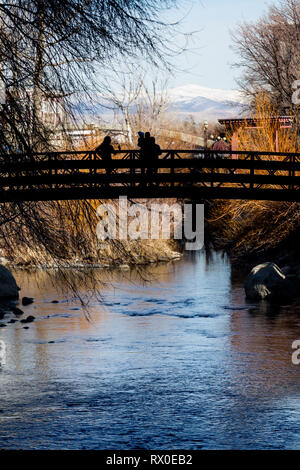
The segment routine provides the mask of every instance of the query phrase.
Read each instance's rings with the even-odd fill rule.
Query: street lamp
[[[206,121],[204,121],[203,125],[204,141],[204,147],[206,151],[208,147],[208,122]]]

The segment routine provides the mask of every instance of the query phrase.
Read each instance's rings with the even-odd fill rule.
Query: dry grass
[[[211,206],[208,220],[217,246],[227,248],[234,257],[238,258],[251,254],[267,252],[281,245],[293,235],[300,225],[300,206],[296,203],[265,201],[236,201],[231,200],[214,202]],[[246,124],[238,130],[239,144],[239,150],[268,151],[276,151],[275,138],[276,122],[266,119],[271,116],[279,117],[266,95],[260,94],[257,99],[255,117],[261,120],[262,126],[259,130],[248,129]],[[297,131],[293,129],[280,129],[278,135],[278,146],[280,152],[300,152],[299,143],[297,139]]]
[[[237,132],[239,141],[238,150],[245,151],[265,151],[276,152],[276,140],[275,138],[277,125],[276,120],[279,116],[278,112],[265,93],[259,93],[256,98],[255,107],[255,111],[252,117],[257,119],[262,122],[258,129],[253,129],[249,128],[246,121],[244,125],[239,128]],[[300,152],[299,143],[297,140],[297,128],[283,128],[278,130],[278,152]],[[274,120],[269,120],[268,117],[274,117]],[[228,134],[228,140],[232,137]]]

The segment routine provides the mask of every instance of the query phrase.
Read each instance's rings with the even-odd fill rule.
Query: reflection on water
[[[46,449],[67,448],[112,449],[187,449],[300,448],[300,407],[299,368],[291,363],[291,343],[300,337],[300,302],[278,307],[266,303],[250,304],[245,301],[241,279],[231,280],[231,270],[227,258],[214,252],[209,256],[201,253],[195,256],[188,256],[182,261],[150,267],[142,272],[91,271],[81,274],[100,282],[102,299],[94,298],[90,302],[88,319],[78,301],[68,292],[63,280],[54,274],[15,272],[24,295],[36,298],[35,303],[24,308],[25,316],[33,315],[37,318],[30,326],[21,323],[9,324],[10,314],[5,317],[6,328],[0,328],[0,339],[6,343],[6,363],[0,370],[1,401],[0,410],[0,448]],[[82,296],[86,293],[78,281]]]

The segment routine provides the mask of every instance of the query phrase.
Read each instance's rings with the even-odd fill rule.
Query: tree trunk
[[[38,3],[38,9],[37,13],[38,19],[38,31],[36,41],[35,61],[33,77],[32,113],[33,125],[33,136],[32,134],[33,141],[38,141],[43,121],[43,111],[42,107],[43,101],[43,88],[44,56],[45,49],[44,42],[45,38],[44,11],[43,1],[41,0]]]

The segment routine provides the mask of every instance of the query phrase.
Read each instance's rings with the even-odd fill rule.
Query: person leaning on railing
[[[152,161],[157,161],[162,152],[160,147],[157,143],[156,145],[155,137],[150,137],[151,158]],[[156,168],[152,168],[151,171],[152,174],[157,174],[158,170],[157,166]]]
[[[101,144],[95,149],[95,153],[100,156],[100,158],[104,161],[111,161],[112,159],[112,154],[116,154],[117,153],[113,146],[111,144],[111,138],[110,136],[106,136],[103,140]],[[112,170],[111,168],[106,168],[106,174],[109,175],[111,174]]]
[[[138,133],[139,139],[138,137],[138,142],[137,144],[140,149],[140,159],[143,160],[144,158],[144,150],[145,136],[144,132],[140,131]],[[143,174],[145,173],[145,169],[143,168],[141,168],[141,174]]]
[[[218,139],[213,145],[212,149],[215,153],[216,158],[219,159],[228,158],[229,155],[228,154],[218,153],[216,152],[219,151],[229,151],[230,149],[230,144],[224,139],[226,138],[222,139],[219,136]]]

